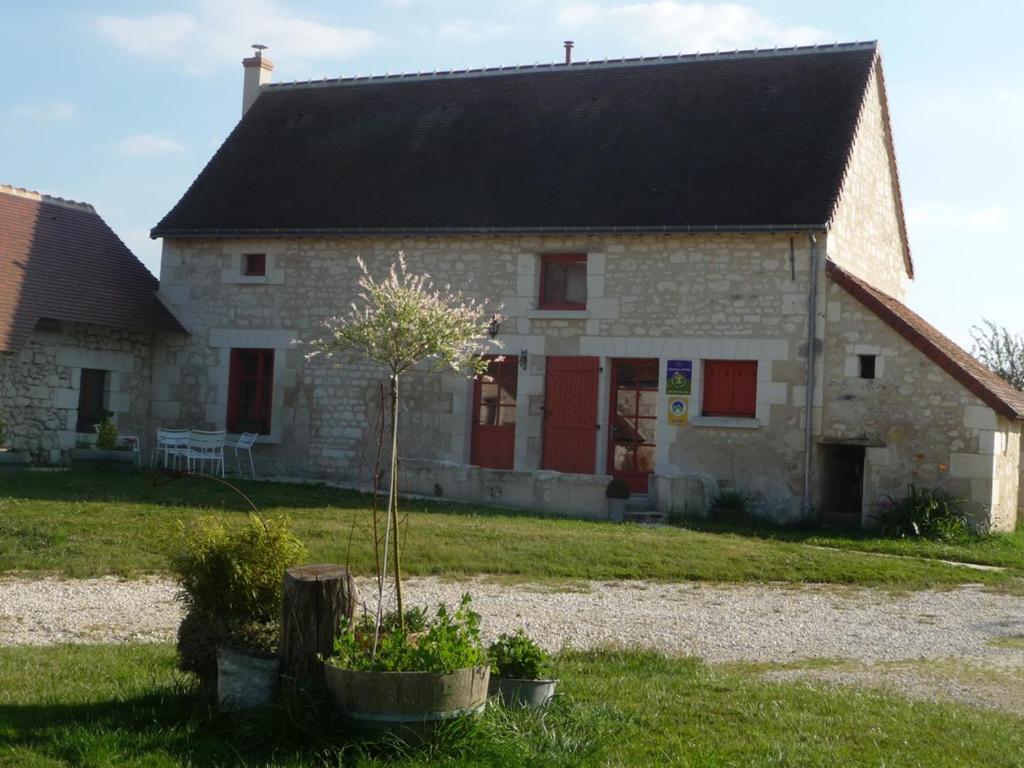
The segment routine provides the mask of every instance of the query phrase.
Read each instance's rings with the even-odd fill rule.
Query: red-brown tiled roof
[[[43,318],[153,331],[185,332],[156,296],[158,282],[90,206],[0,186],[0,351],[13,351],[25,345],[38,321]]]
[[[996,374],[922,318],[899,301],[875,288],[828,260],[826,269],[829,277],[981,400],[999,414],[1011,419],[1024,418],[1024,393],[1015,389]]]

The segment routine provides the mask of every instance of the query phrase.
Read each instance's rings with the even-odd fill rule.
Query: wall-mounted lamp
[[[490,320],[488,328],[488,333],[491,338],[495,338],[499,332],[501,324],[505,317],[499,313],[494,313]]]
[[[524,371],[526,371],[528,366],[528,352],[526,349],[522,349],[520,353],[519,360],[520,368]]]

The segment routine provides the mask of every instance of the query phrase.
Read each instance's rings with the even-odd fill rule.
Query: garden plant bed
[[[0,765],[113,764],[127,766],[226,765],[307,766],[347,764],[370,766],[471,766],[729,765],[832,766],[925,765],[936,768],[971,765],[999,768],[1017,766],[1024,751],[1024,721],[1019,717],[952,704],[912,701],[878,692],[796,683],[764,682],[757,673],[716,669],[698,661],[638,652],[566,653],[556,661],[563,694],[542,712],[489,707],[483,716],[453,725],[434,747],[420,749],[382,744],[341,731],[324,709],[278,708],[240,718],[222,716],[198,693],[191,679],[174,672],[174,649],[168,645],[0,649],[0,717],[5,724]]]

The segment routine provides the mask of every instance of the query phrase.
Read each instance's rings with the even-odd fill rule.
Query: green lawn
[[[846,550],[929,558],[1010,568],[1024,571],[1024,527],[1012,533],[973,538],[955,543],[904,538],[886,538],[856,531],[841,531],[818,528],[794,529],[728,524],[689,520],[685,524],[690,530],[712,533],[726,532],[770,540],[785,541]]]
[[[542,716],[493,708],[476,721],[451,729],[433,751],[401,749],[357,740],[329,715],[328,706],[296,703],[259,714],[232,716],[216,714],[188,679],[174,672],[172,646],[73,646],[0,649],[0,764],[23,767],[72,765],[158,768],[177,765],[280,766],[335,765],[454,766],[845,766],[985,766],[991,768],[1018,766],[1024,761],[1024,719],[957,705],[916,702],[872,692],[760,681],[748,675],[717,669],[689,659],[670,659],[646,652],[571,653],[558,660],[562,697]]]
[[[910,589],[980,582],[1002,589],[1020,590],[1024,573],[1024,547],[1020,535],[963,546],[954,553],[933,545],[778,532],[649,528],[554,518],[439,502],[405,501],[408,536],[402,562],[408,574],[479,575],[528,579],[610,579],[701,580],[723,582],[813,582],[872,585]],[[231,490],[199,478],[169,480],[159,475],[118,476],[63,472],[28,472],[0,480],[0,567],[3,571],[52,572],[75,577],[165,571],[165,545],[178,520],[206,513],[242,517],[247,507]],[[347,563],[358,573],[371,572],[372,554],[368,535],[370,516],[365,495],[319,486],[251,482],[242,484],[266,515],[289,514],[296,532],[310,548],[313,560]],[[908,554],[982,561],[991,557],[1010,567],[1005,573],[986,573],[919,558],[878,558],[855,550],[901,546]],[[808,544],[844,547],[844,551],[825,550]]]

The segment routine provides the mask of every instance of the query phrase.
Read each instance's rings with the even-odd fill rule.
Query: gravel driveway
[[[967,678],[991,688],[992,678],[1006,679],[999,688],[1024,689],[1024,636],[1024,597],[986,592],[977,587],[895,594],[873,589],[819,585],[804,586],[613,583],[592,582],[573,589],[527,584],[509,585],[483,580],[457,582],[415,577],[405,582],[406,604],[456,603],[463,591],[471,591],[487,637],[522,626],[548,648],[616,646],[647,647],[674,654],[696,655],[710,662],[755,662],[796,665],[812,659],[846,660],[857,668],[770,670],[769,675],[790,677],[798,675],[837,682],[890,684],[911,694],[946,694],[969,701],[1024,710],[1024,701],[1003,701],[1005,691],[993,696],[956,695]],[[127,581],[111,577],[88,580],[0,578],[0,645],[30,644],[167,641],[173,639],[181,615],[172,582],[156,578]],[[921,680],[939,674],[945,684],[921,686]],[[362,583],[364,597],[370,585]]]

